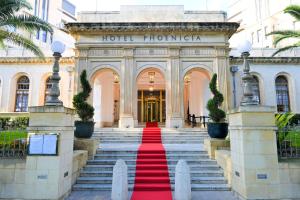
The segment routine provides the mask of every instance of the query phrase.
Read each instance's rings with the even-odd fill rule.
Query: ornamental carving
[[[89,56],[94,57],[92,56],[96,57],[111,56],[122,56],[123,52],[123,50],[119,49],[90,49],[89,52]]]
[[[138,56],[141,55],[145,56],[160,55],[167,55],[168,53],[168,49],[166,48],[137,48],[136,50],[135,48],[134,54]]]
[[[209,56],[214,56],[215,54],[215,49],[211,48],[183,48],[182,50],[181,48],[180,55],[185,56],[200,56],[202,55],[207,56],[211,55]]]

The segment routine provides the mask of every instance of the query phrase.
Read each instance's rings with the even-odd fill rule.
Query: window
[[[275,81],[276,90],[277,106],[277,111],[280,112],[289,112],[290,110],[289,99],[288,82],[285,76],[278,76]]]
[[[30,82],[27,76],[21,76],[18,80],[17,82],[16,95],[15,112],[27,112],[28,110],[28,104],[29,90]]]
[[[253,82],[252,86],[253,92],[253,100],[257,101],[260,105],[261,102],[260,101],[260,94],[259,85],[259,81],[257,77],[258,76],[253,76]]]
[[[252,32],[251,35],[251,41],[253,45],[254,43],[254,32]]]
[[[73,16],[75,16],[76,8],[73,4],[66,0],[63,0],[62,3],[62,9],[69,14]]]
[[[266,41],[268,37],[268,35],[267,37],[268,31],[268,27],[266,25],[264,28],[265,36]]]
[[[51,87],[52,89],[51,77],[48,77],[45,84],[44,102],[45,102],[49,99],[50,93]]]
[[[261,29],[257,30],[257,42],[260,43],[261,37],[261,30],[259,30]]]

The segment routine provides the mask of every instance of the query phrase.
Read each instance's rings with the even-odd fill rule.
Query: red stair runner
[[[161,132],[160,128],[157,128],[157,122],[155,123],[147,123],[145,128],[143,130],[142,144],[140,146],[138,152],[136,164],[136,171],[134,188],[131,200],[172,200],[172,195],[167,162],[164,148],[162,144],[161,137]]]

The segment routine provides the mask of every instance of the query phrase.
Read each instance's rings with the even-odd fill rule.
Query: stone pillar
[[[58,156],[27,156],[26,161],[26,173],[25,175],[26,191],[24,195],[24,199],[63,199],[71,190],[73,150],[74,134],[74,117],[75,113],[73,109],[63,107],[63,106],[43,106],[39,107],[29,107],[30,121],[28,129],[28,133],[37,133],[41,134],[48,133],[59,133],[58,142]]]
[[[167,102],[167,112],[166,127],[172,128],[176,127],[178,128],[183,127],[184,123],[182,110],[181,108],[183,105],[182,100],[183,102],[183,98],[181,98],[183,94],[183,80],[180,80],[180,71],[181,73],[180,66],[180,61],[179,57],[180,53],[180,49],[176,48],[171,48],[170,50],[169,48],[170,55],[170,59],[167,68],[167,74],[166,72],[167,78],[166,82]]]
[[[229,114],[231,148],[232,168],[232,189],[240,196],[244,199],[279,199],[279,172],[277,152],[275,128],[275,119],[274,114],[275,108],[271,107],[257,106],[242,106]]]
[[[121,82],[120,86],[121,88],[120,99],[122,100],[120,103],[120,114],[119,127],[122,128],[132,128],[134,127],[133,108],[133,103],[137,103],[133,101],[133,82],[134,84],[133,75],[133,62],[134,64],[133,57],[133,49],[129,48],[128,49],[124,49],[124,60],[121,67]]]

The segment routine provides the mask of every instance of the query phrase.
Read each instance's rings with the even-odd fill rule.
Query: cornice
[[[163,32],[183,31],[192,32],[225,32],[230,36],[235,33],[239,26],[239,24],[234,22],[151,22],[119,23],[88,23],[72,22],[65,25],[67,30],[74,34],[78,33],[87,32],[104,32],[102,33],[113,32],[119,33],[122,32],[150,32],[148,31],[158,32],[156,31]]]
[[[249,57],[248,60],[250,63],[265,64],[270,64],[274,63],[277,64],[290,64],[288,63],[296,64],[300,64],[300,57]],[[242,58],[238,57],[230,57],[230,64],[239,64],[243,63],[243,62]]]
[[[3,64],[40,64],[52,64],[54,60],[54,58],[52,57],[47,57],[43,59],[42,59],[35,57],[1,57],[0,59],[0,63]],[[60,64],[74,64],[75,62],[75,58],[73,57],[62,57],[60,60]]]

